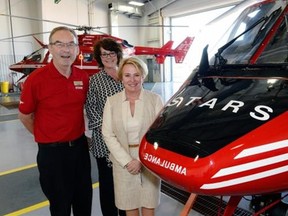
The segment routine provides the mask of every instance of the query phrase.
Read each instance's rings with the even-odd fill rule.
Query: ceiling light
[[[144,4],[145,3],[134,1],[129,1],[128,4],[136,6],[143,6]]]

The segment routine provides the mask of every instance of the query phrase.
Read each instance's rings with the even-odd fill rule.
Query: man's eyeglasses
[[[103,53],[102,52],[101,57],[106,58],[109,56],[110,57],[115,57],[116,56],[116,52],[113,51],[109,53]]]
[[[57,41],[53,43],[50,43],[50,45],[53,45],[60,49],[63,48],[67,47],[67,48],[71,49],[79,45],[73,42],[66,43]]]

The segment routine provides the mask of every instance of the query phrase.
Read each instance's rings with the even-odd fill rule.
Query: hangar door
[[[171,24],[175,26],[182,25],[187,25],[188,27],[184,29],[182,28],[173,28],[171,36],[175,44],[179,44],[186,36],[190,36],[197,37],[200,33],[204,26],[217,17],[225,12],[231,8],[231,6],[227,7],[204,12],[178,17],[171,17]],[[199,63],[199,56],[201,56],[203,47],[198,43],[197,45],[195,40],[191,47],[182,64],[177,64],[172,60],[172,67],[171,80],[174,82],[181,82],[185,81],[192,71]]]

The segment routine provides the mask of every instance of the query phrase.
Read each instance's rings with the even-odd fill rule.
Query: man
[[[62,26],[53,29],[49,37],[49,43],[48,48],[54,59],[47,65],[34,71],[25,81],[23,90],[20,98],[19,113],[19,118],[24,125],[34,136],[39,148],[37,156],[37,162],[40,175],[40,182],[42,190],[47,197],[50,203],[50,211],[52,216],[69,216],[72,208],[74,216],[86,216],[91,215],[92,195],[91,166],[87,140],[84,134],[85,128],[83,111],[88,89],[89,79],[87,74],[72,65],[79,52],[78,42],[76,33],[71,29]]]

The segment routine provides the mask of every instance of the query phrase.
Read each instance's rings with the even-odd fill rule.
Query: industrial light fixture
[[[128,4],[136,6],[143,6],[144,4],[144,3],[136,1],[129,1]]]

